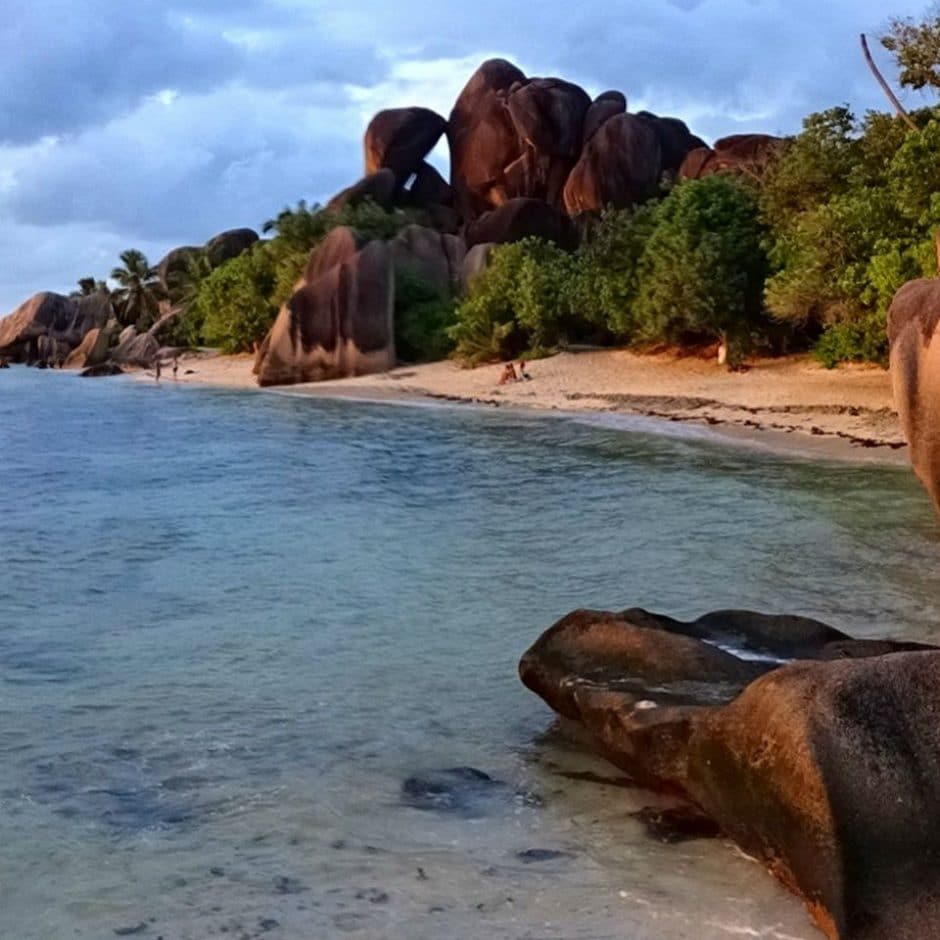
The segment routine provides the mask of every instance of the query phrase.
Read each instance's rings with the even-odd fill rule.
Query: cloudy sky
[[[375,110],[421,103],[445,114],[478,62],[496,55],[513,60],[530,75],[558,75],[580,83],[592,94],[612,87],[626,92],[632,107],[681,116],[706,139],[739,130],[793,133],[806,113],[846,101],[859,110],[886,106],[858,51],[859,32],[878,33],[890,15],[921,15],[928,0],[569,0],[473,0],[330,0],[6,0],[0,32],[0,314],[40,289],[68,290],[80,276],[108,274],[122,249],[138,246],[154,261],[175,244],[200,243],[224,228],[260,224],[297,199],[323,200],[361,175],[361,132]],[[876,51],[888,74],[893,76],[890,59]]]

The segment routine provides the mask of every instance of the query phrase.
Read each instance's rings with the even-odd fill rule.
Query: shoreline
[[[718,367],[710,360],[667,353],[645,354],[606,349],[563,353],[527,364],[532,380],[499,386],[500,363],[465,369],[450,361],[399,367],[389,372],[338,380],[259,389],[254,380],[251,355],[218,356],[201,354],[180,358],[180,376],[175,380],[164,371],[162,382],[372,403],[501,408],[548,414],[649,433],[669,433],[668,428],[697,429],[696,438],[806,458],[907,466],[906,448],[893,404],[889,373],[877,367],[858,365],[828,371],[806,355],[752,361],[746,371],[734,374]],[[140,382],[153,374],[138,370],[127,374]]]

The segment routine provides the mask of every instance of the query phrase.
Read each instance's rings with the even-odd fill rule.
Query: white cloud
[[[70,286],[80,275],[107,273],[123,248],[139,246],[155,259],[173,244],[200,242],[221,228],[258,224],[298,198],[323,199],[356,179],[362,171],[361,134],[372,113],[386,107],[421,104],[445,115],[479,61],[496,54],[511,59],[532,75],[561,75],[595,93],[612,87],[625,91],[635,111],[643,108],[684,118],[696,132],[708,138],[739,130],[793,133],[807,112],[849,101],[858,109],[886,107],[858,51],[858,32],[877,32],[887,18],[880,0],[664,0],[614,4],[592,0],[507,5],[502,1],[353,0],[345,5],[326,0],[143,0],[135,4],[107,0],[17,0],[0,21],[0,85],[5,93],[0,113],[0,311],[38,289]],[[894,0],[892,13],[919,15],[926,0]],[[434,162],[446,166],[446,145],[439,146]]]

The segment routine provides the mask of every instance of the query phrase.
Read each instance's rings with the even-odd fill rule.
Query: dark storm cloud
[[[0,141],[21,142],[72,132],[130,110],[149,96],[169,87],[197,94],[238,78],[265,85],[317,80],[339,82],[378,81],[386,68],[372,46],[353,37],[340,43],[310,25],[303,36],[296,34],[293,21],[281,10],[259,0],[241,0],[237,3],[163,3],[158,0],[122,4],[109,0],[15,0],[14,12],[0,19],[0,87],[3,91],[3,106],[0,110]]]

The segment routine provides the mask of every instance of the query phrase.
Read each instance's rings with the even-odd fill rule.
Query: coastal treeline
[[[520,355],[538,356],[572,343],[635,345],[724,343],[732,364],[750,352],[811,349],[826,366],[849,360],[884,362],[887,351],[885,313],[896,290],[909,279],[937,274],[935,234],[940,228],[940,108],[925,108],[908,115],[874,112],[859,116],[843,106],[807,116],[801,133],[785,141],[778,154],[767,163],[694,179],[665,178],[657,195],[642,204],[579,218],[580,242],[575,251],[535,237],[491,248],[486,265],[454,300],[409,273],[398,280],[395,299],[396,348],[401,359],[418,362],[452,355],[471,365]],[[127,251],[112,276],[119,286],[112,298],[121,323],[147,327],[164,300],[177,311],[172,339],[180,344],[217,346],[228,352],[250,350],[261,341],[303,272],[311,252],[335,226],[349,226],[370,239],[390,239],[416,219],[407,209],[386,210],[368,200],[331,209],[299,203],[263,226],[269,236],[216,268],[196,251],[164,286],[139,252]],[[915,89],[940,89],[940,18],[894,22],[880,42],[896,59],[900,85]],[[80,281],[80,292],[106,289],[91,278]]]

